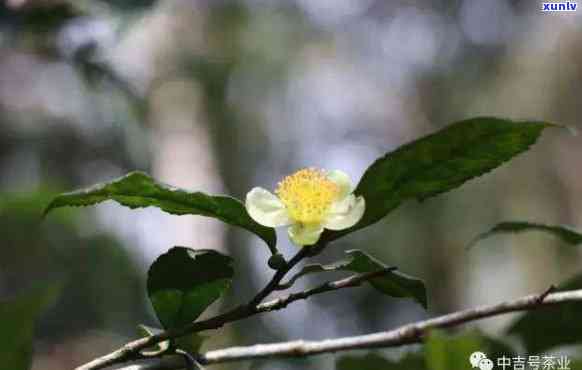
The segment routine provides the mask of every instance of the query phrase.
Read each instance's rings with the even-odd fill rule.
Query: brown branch
[[[544,307],[570,302],[582,302],[582,289],[553,293],[548,293],[549,289],[542,293],[526,296],[496,304],[477,307],[402,326],[393,330],[364,335],[317,341],[308,341],[300,340],[243,347],[235,347],[207,352],[198,356],[197,361],[205,365],[245,360],[279,357],[304,357],[326,353],[363,349],[394,347],[421,342],[425,334],[432,329],[440,329],[452,327],[478,320],[518,311],[529,311]],[[139,370],[154,369],[179,369],[183,367],[183,363],[170,358],[163,367],[156,367],[151,364],[140,365],[131,369]],[[275,300],[263,305],[276,305]],[[345,281],[356,277],[352,277],[337,282]]]
[[[113,365],[143,358],[140,354],[142,350],[146,349],[166,340],[180,337],[192,333],[219,328],[228,323],[244,319],[260,312],[255,309],[264,299],[274,291],[288,272],[303,259],[317,254],[323,250],[325,244],[318,244],[311,247],[304,247],[282,268],[278,270],[264,288],[256,294],[249,303],[234,308],[226,313],[218,315],[203,321],[193,322],[181,328],[167,330],[158,334],[149,337],[145,337],[128,343],[119,349],[76,368],[76,370],[95,370],[104,368]]]
[[[429,330],[437,328],[446,328],[485,318],[491,317],[511,312],[532,310],[542,307],[567,302],[582,301],[582,290],[554,293],[552,287],[543,293],[527,296],[493,305],[478,307],[403,326],[397,329],[367,335],[317,341],[296,341],[230,348],[212,351],[199,355],[197,361],[203,364],[211,364],[243,360],[274,357],[303,357],[325,353],[357,349],[398,346],[421,341],[423,337]],[[77,368],[77,370],[94,370],[129,361],[143,359],[140,351],[163,341],[188,334],[221,327],[227,323],[240,320],[259,313],[282,309],[292,302],[325,292],[356,286],[365,281],[384,274],[393,268],[389,268],[371,273],[356,275],[333,282],[329,282],[315,288],[281,297],[265,303],[261,303],[266,297],[276,290],[287,273],[304,258],[312,255],[323,248],[320,246],[313,250],[304,247],[281,269],[277,271],[269,282],[249,303],[237,307],[223,314],[198,322],[194,322],[182,328],[166,331],[156,335],[136,340],[109,354],[96,359]],[[183,367],[183,363],[170,367],[163,367],[177,369]],[[141,365],[133,365],[131,369],[146,369]],[[152,368],[150,364],[145,366]]]
[[[546,298],[548,295],[556,291],[557,290],[556,286],[552,284],[541,294],[539,295],[538,299],[538,303],[542,303]]]
[[[288,295],[260,304],[256,308],[256,312],[267,312],[282,309],[294,301],[306,299],[314,295],[346,288],[355,287],[361,285],[362,283],[372,279],[386,274],[396,269],[396,267],[388,267],[377,271],[355,275],[339,280],[331,282],[327,282],[315,288],[300,292],[288,294]]]
[[[246,347],[235,347],[207,352],[199,357],[198,361],[204,364],[212,364],[243,360],[273,357],[304,357],[319,354],[349,350],[399,346],[412,343],[420,342],[425,334],[432,329],[441,329],[460,325],[473,321],[518,311],[527,311],[546,306],[569,302],[582,301],[582,289],[548,294],[547,292],[523,297],[501,303],[473,308],[406,325],[393,330],[365,335],[318,341],[306,341],[302,340],[269,344],[262,344]]]

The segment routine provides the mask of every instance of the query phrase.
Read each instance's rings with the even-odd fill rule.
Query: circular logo
[[[472,367],[475,368],[480,368],[480,370],[482,370],[479,364],[481,360],[487,359],[487,357],[485,353],[481,352],[474,352],[470,355],[469,360],[469,361]]]

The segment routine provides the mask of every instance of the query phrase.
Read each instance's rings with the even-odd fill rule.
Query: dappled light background
[[[498,115],[516,119],[535,118],[580,128],[582,80],[582,22],[579,13],[543,14],[539,1],[481,0],[384,1],[369,0],[123,1],[5,0],[0,9],[0,298],[6,298],[46,281],[60,282],[62,295],[38,323],[33,369],[67,369],[111,350],[136,336],[136,324],[158,325],[145,295],[145,271],[154,258],[174,245],[222,250],[236,258],[236,280],[227,298],[213,305],[205,316],[246,300],[273,274],[266,264],[269,249],[252,235],[200,217],[166,215],[156,209],[128,210],[110,202],[93,208],[57,211],[40,223],[42,209],[54,194],[114,178],[138,168],[169,184],[212,193],[227,193],[242,198],[253,185],[273,189],[283,176],[302,167],[314,166],[347,171],[356,182],[371,162],[388,151],[457,120],[480,115]],[[429,294],[428,312],[411,301],[386,298],[366,287],[325,295],[212,332],[203,349],[303,338],[314,339],[371,333],[439,313],[540,291],[571,276],[581,259],[579,251],[541,234],[495,237],[468,251],[464,248],[473,237],[501,220],[517,219],[582,226],[581,139],[561,130],[549,130],[534,149],[501,168],[450,193],[418,203],[410,201],[372,227],[335,243],[316,259],[323,262],[339,259],[345,250],[359,248],[426,281]],[[334,354],[305,360],[271,361],[215,366],[226,369],[333,369]],[[504,318],[479,323],[481,329],[495,334],[508,320]],[[282,250],[289,257],[296,249],[281,232]],[[302,280],[303,287],[315,284],[322,276]]]

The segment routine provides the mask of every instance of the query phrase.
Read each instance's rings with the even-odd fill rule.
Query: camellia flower
[[[287,233],[294,244],[301,246],[315,244],[319,239],[324,229],[337,230],[345,229],[353,226],[362,218],[365,208],[365,201],[363,197],[352,194],[353,189],[349,176],[342,171],[336,170],[329,172],[314,168],[306,168],[284,178],[279,184],[274,194],[260,187],[255,187],[246,196],[246,208],[251,218],[260,224],[269,227],[290,226]]]

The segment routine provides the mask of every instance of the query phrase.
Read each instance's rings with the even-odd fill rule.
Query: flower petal
[[[352,192],[353,189],[350,177],[342,171],[338,170],[332,170],[327,173],[327,178],[338,186],[339,190],[339,194],[338,199],[342,199]]]
[[[355,202],[356,198],[353,194],[348,195],[344,197],[344,198],[334,202],[331,206],[330,209],[330,214],[344,214],[348,212]]]
[[[319,240],[320,236],[323,231],[323,226],[319,225],[311,225],[293,224],[288,230],[289,236],[293,243],[299,246],[309,245],[313,245]]]
[[[353,195],[349,195],[345,200],[338,202],[332,208],[324,223],[324,228],[332,230],[342,230],[354,226],[363,216],[365,209],[365,201],[362,196],[356,197]]]
[[[245,205],[250,217],[258,223],[268,227],[277,227],[292,224],[284,205],[277,196],[264,189],[259,187],[254,187],[247,195]]]

